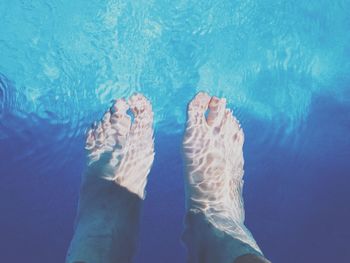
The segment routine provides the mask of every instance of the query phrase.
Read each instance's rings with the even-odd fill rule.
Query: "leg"
[[[145,196],[144,191],[148,175],[154,158],[153,133],[153,115],[150,103],[141,95],[133,95],[128,103],[124,100],[118,100],[112,109],[106,113],[100,123],[88,132],[86,147],[88,154],[88,165],[82,181],[75,231],[66,259],[66,263],[81,262],[89,263],[100,262],[106,263],[111,262],[131,262],[135,247],[138,230],[138,225],[141,203]],[[135,116],[132,124],[127,112],[129,106]]]
[[[244,225],[244,211],[242,195],[243,179],[243,154],[242,150],[244,135],[237,120],[227,108],[225,99],[219,99],[200,92],[188,106],[188,120],[183,144],[186,164],[186,174],[185,178],[186,190],[186,203],[187,213],[183,238],[188,248],[189,256],[189,262],[231,263],[242,255],[252,254],[258,256],[263,255],[248,229]],[[209,112],[206,120],[205,113],[209,107]]]

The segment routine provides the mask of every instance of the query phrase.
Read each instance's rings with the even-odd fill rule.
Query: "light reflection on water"
[[[251,0],[223,1],[124,1],[112,0],[72,1],[40,0],[26,1],[0,1],[0,179],[4,201],[16,191],[21,200],[4,220],[17,225],[22,232],[33,228],[29,223],[18,224],[13,218],[22,218],[23,213],[37,223],[39,212],[26,215],[23,211],[33,212],[27,207],[41,207],[41,214],[53,218],[44,222],[51,230],[36,226],[35,231],[58,235],[48,222],[63,221],[68,243],[71,220],[49,203],[49,213],[45,199],[53,191],[52,203],[67,207],[68,214],[74,210],[72,199],[77,198],[78,179],[83,166],[83,135],[90,124],[101,116],[115,98],[129,96],[135,92],[141,92],[151,99],[155,113],[157,134],[168,134],[162,138],[157,138],[161,144],[156,146],[161,153],[156,159],[156,170],[161,176],[155,177],[153,186],[172,185],[167,188],[155,187],[150,213],[161,213],[168,205],[169,199],[159,200],[159,192],[169,192],[174,206],[172,221],[183,207],[178,200],[183,184],[178,177],[162,177],[171,168],[181,176],[180,143],[179,135],[182,131],[186,116],[186,105],[196,92],[203,90],[213,95],[226,97],[246,132],[245,156],[247,161],[248,178],[255,178],[248,185],[248,204],[259,204],[251,211],[268,219],[275,219],[272,232],[260,218],[251,221],[261,223],[262,237],[279,233],[280,237],[262,243],[284,258],[291,253],[283,250],[286,233],[296,231],[293,242],[306,250],[316,241],[311,239],[329,232],[318,219],[321,214],[328,223],[333,211],[341,211],[347,193],[346,184],[339,182],[350,153],[348,134],[350,116],[332,104],[350,105],[350,21],[348,0],[290,1],[257,1]],[[17,250],[19,235],[10,233],[6,245]],[[339,245],[346,234],[333,231]],[[316,226],[304,241],[303,231],[309,230],[309,225]],[[57,250],[63,258],[67,244],[62,244]],[[314,208],[317,197],[324,198],[323,203]],[[324,183],[314,186],[315,177]],[[24,238],[21,245],[27,248],[28,241]],[[335,126],[334,131],[327,126],[328,121]],[[347,221],[349,213],[345,214],[340,220]],[[41,247],[48,245],[43,237]],[[52,184],[46,189],[42,189],[45,184]],[[67,195],[62,200],[61,191]],[[298,209],[303,206],[302,214]]]
[[[335,85],[338,79],[345,78],[350,66],[346,56],[349,52],[349,19],[345,11],[349,5],[348,1],[305,3],[301,1],[290,3],[283,1],[266,2],[246,1],[222,1],[204,4],[183,2],[175,3],[108,1],[103,2],[67,1],[32,1],[28,3],[21,1],[1,2],[2,26],[0,30],[0,71],[13,82],[12,90],[2,86],[3,93],[11,93],[13,103],[7,105],[12,112],[32,113],[54,122],[77,121],[83,119],[89,122],[116,97],[128,96],[136,91],[142,92],[151,98],[155,108],[157,124],[160,129],[167,130],[168,125],[179,128],[185,117],[185,104],[199,90],[205,90],[213,94],[227,97],[234,107],[241,109],[243,120],[246,114],[255,115],[278,126],[280,121],[288,123],[286,131],[291,131],[307,116],[310,103],[314,95],[324,91],[341,97],[343,87]]]
[[[269,128],[260,132],[261,144],[267,145],[282,144],[287,140],[297,146],[299,130],[304,129],[313,97],[324,94],[340,101],[344,100],[349,80],[350,63],[348,59],[350,52],[350,19],[345,11],[350,5],[349,1],[306,3],[302,1],[290,3],[283,1],[266,2],[246,1],[221,1],[202,3],[177,2],[91,1],[62,1],[0,2],[1,21],[0,36],[0,113],[1,121],[0,138],[5,138],[14,133],[23,138],[34,128],[44,124],[53,125],[54,129],[62,131],[54,139],[69,145],[73,138],[81,136],[89,125],[100,116],[116,97],[129,97],[133,92],[142,92],[151,99],[155,111],[156,129],[168,133],[181,133],[186,116],[186,105],[197,91],[204,90],[214,95],[225,96],[244,127],[255,118],[269,124]]]

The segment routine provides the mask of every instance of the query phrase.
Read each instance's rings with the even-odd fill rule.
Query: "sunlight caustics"
[[[349,50],[350,37],[348,25],[350,19],[346,11],[350,6],[348,1],[293,2],[219,1],[202,3],[176,2],[169,3],[121,1],[86,2],[82,1],[37,1],[25,2],[16,0],[0,3],[0,13],[2,20],[0,31],[0,70],[2,74],[0,104],[2,109],[21,115],[33,114],[54,123],[73,123],[72,127],[87,127],[114,98],[127,97],[136,91],[141,92],[150,98],[154,106],[156,127],[166,132],[178,132],[183,129],[186,104],[198,90],[203,90],[228,99],[239,112],[239,118],[244,122],[248,115],[277,124],[282,123],[286,132],[293,130],[307,118],[309,106],[315,94],[327,93],[341,100],[345,88],[341,81],[345,79],[350,67],[346,54]],[[86,130],[79,128],[78,134]]]

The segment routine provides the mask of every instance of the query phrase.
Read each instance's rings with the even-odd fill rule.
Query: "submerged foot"
[[[123,99],[118,99],[111,109],[105,113],[101,121],[88,131],[86,146],[88,153],[88,165],[87,176],[98,176],[108,180],[113,181],[119,185],[126,188],[131,192],[136,194],[144,200],[147,177],[154,159],[153,126],[153,114],[150,102],[142,94],[135,94],[130,98],[128,102]],[[134,116],[133,122],[127,112],[130,108]]]
[[[250,245],[258,251],[260,251],[249,231],[244,226],[244,208],[242,194],[243,180],[242,180],[244,172],[243,167],[244,162],[242,149],[244,140],[244,134],[237,120],[232,114],[230,110],[226,108],[226,100],[215,97],[210,97],[207,93],[200,92],[196,96],[190,103],[188,107],[188,119],[183,144],[187,170],[186,179],[186,191],[187,195],[186,199],[187,209],[191,211],[204,213],[207,219],[217,228],[237,238]]]
[[[101,121],[88,131],[86,145],[88,157],[88,164],[81,187],[75,232],[67,254],[66,262],[130,262],[135,250],[138,228],[141,201],[145,196],[145,187],[150,169],[154,158],[153,129],[153,114],[150,102],[143,95],[137,94],[131,97],[128,102],[123,99],[118,99],[111,109],[105,113]],[[129,108],[132,112],[134,117],[132,121],[128,113]]]

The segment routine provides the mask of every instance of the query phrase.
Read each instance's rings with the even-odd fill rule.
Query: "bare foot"
[[[244,225],[244,219],[245,215],[242,194],[243,180],[242,180],[244,172],[243,168],[244,162],[242,149],[244,140],[244,134],[237,120],[232,114],[230,110],[226,108],[226,100],[215,97],[210,97],[207,93],[200,92],[196,96],[190,103],[188,107],[188,119],[183,144],[187,170],[186,179],[186,202],[188,210],[203,212],[208,220],[217,228],[234,237],[250,245],[259,252],[260,250],[256,243],[248,230]],[[209,111],[206,119],[205,114],[209,107]]]
[[[126,188],[131,192],[136,194],[144,200],[147,177],[154,159],[153,126],[153,114],[150,102],[142,94],[135,94],[130,98],[128,102],[123,99],[118,99],[111,110],[107,111],[100,122],[88,131],[86,146],[89,162],[86,176],[99,176],[116,183]],[[126,113],[130,108],[134,116],[134,120],[132,124],[131,117]]]
[[[84,175],[80,193],[75,232],[67,254],[66,262],[130,262],[136,246],[141,199],[145,198],[145,187],[147,179],[154,157],[153,130],[152,126],[153,116],[151,105],[144,96],[137,94],[131,97],[128,102],[122,99],[117,100],[112,109],[106,112],[101,121],[88,131],[86,146],[88,154],[88,166]],[[126,113],[130,108],[134,116],[134,120]]]

